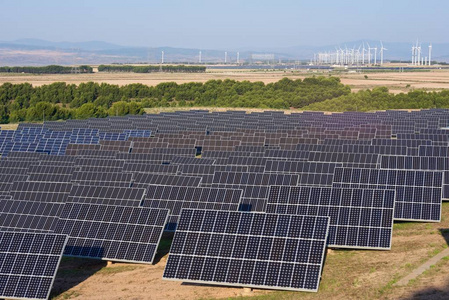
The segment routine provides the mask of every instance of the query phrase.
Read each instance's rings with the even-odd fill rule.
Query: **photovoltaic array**
[[[297,187],[271,186],[267,207],[267,213],[319,216],[330,216],[330,224],[328,246],[337,248],[368,249],[376,249],[389,250],[391,246],[395,190],[367,189],[349,189],[325,187]]]
[[[325,252],[329,223],[329,217],[320,217],[268,214],[260,213],[227,212],[210,210],[201,210],[183,209],[171,249],[163,277],[167,279],[229,285],[246,286],[260,288],[279,289],[303,291],[317,291]]]
[[[62,255],[67,239],[66,235],[47,233],[4,232],[0,230],[0,297],[20,299],[24,298],[35,299],[48,299],[50,294],[51,289]]]
[[[449,200],[449,131],[449,110],[435,110],[387,111],[372,113],[347,112],[339,114],[308,112],[286,114],[272,111],[246,113],[242,111],[212,112],[201,110],[84,120],[73,120],[32,124],[21,123],[16,131],[0,130],[0,231],[4,234],[33,234],[38,237],[60,233],[69,238],[59,254],[100,259],[142,263],[151,263],[164,230],[175,232],[164,278],[202,283],[292,290],[317,291],[326,247],[339,248],[389,250],[392,246],[393,220],[437,222],[441,219],[441,200]],[[10,299],[17,290],[21,298],[39,297],[33,294],[50,288],[54,277],[29,280],[11,272],[8,280],[1,273],[0,286],[6,279]]]
[[[396,193],[394,215],[395,220],[436,222],[440,221],[441,217],[442,185],[443,173],[434,171],[369,169],[336,168],[333,187],[360,188],[395,189]]]
[[[63,255],[97,258],[113,261],[152,263],[168,216],[168,210],[157,210],[138,207],[114,206],[79,203],[66,203],[60,216],[55,232],[70,236]]]

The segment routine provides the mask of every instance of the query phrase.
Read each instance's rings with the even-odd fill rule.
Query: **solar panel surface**
[[[184,209],[181,214],[180,221],[173,242],[163,277],[165,279],[212,284],[301,291],[317,291],[321,274],[329,223],[329,217],[320,217],[285,215],[258,213],[226,212],[221,211]]]

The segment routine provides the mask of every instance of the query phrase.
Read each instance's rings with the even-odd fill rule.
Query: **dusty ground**
[[[328,75],[328,73],[314,73],[283,71],[262,71],[240,70],[211,70],[206,73],[193,74],[173,73],[152,73],[148,74],[126,73],[104,73],[82,74],[50,75],[10,74],[0,73],[0,84],[5,82],[18,83],[28,82],[36,86],[62,81],[73,84],[91,81],[102,83],[103,82],[112,84],[123,85],[134,83],[140,83],[152,86],[156,85],[162,82],[173,81],[178,83],[195,82],[205,82],[211,79],[227,79],[257,81],[268,83],[276,82],[284,77],[295,79],[315,75]],[[354,91],[381,86],[387,86],[393,93],[406,92],[414,88],[423,88],[429,90],[434,90],[449,89],[449,70],[437,70],[430,72],[379,73],[355,74],[357,73],[333,74],[335,76],[339,76],[344,84],[350,85]],[[363,78],[367,75],[368,79]]]
[[[442,223],[413,223],[403,222],[394,224],[393,244],[391,251],[371,251],[329,250],[325,263],[319,293],[283,292],[259,290],[254,290],[251,295],[245,294],[242,288],[234,288],[187,284],[161,279],[166,260],[166,254],[169,240],[164,240],[156,265],[114,264],[110,266],[100,261],[65,258],[61,264],[52,294],[53,299],[178,299],[196,299],[239,298],[244,295],[253,299],[401,299],[449,299],[449,257],[444,258],[432,268],[404,287],[392,286],[396,281],[410,273],[414,269],[447,247],[447,239],[449,239],[449,203],[443,203]]]

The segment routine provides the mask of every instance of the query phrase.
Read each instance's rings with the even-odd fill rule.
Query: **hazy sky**
[[[161,0],[157,1],[117,0],[0,0],[0,40],[5,41],[23,38],[33,38],[54,41],[68,41],[75,42],[97,40],[126,45],[147,46],[151,47],[164,46],[211,49],[238,49],[264,47],[285,47],[303,45],[319,46],[336,44],[357,40],[382,40],[388,42],[411,42],[418,39],[435,43],[449,42],[449,0],[375,0],[371,1],[351,0],[278,0],[274,1],[260,0],[227,0],[223,1],[209,0]]]

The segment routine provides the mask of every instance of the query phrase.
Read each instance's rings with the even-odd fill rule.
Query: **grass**
[[[245,111],[248,113],[252,112],[275,111],[283,111],[287,113],[294,111],[296,112],[296,110],[265,108],[267,109],[259,108],[234,107],[179,107],[162,107],[148,108],[144,108],[145,113],[150,114],[157,114],[163,112],[187,111],[190,110],[208,110],[211,112],[221,112],[230,110],[235,111]]]
[[[1,131],[2,130],[16,130],[19,124],[17,123],[11,123],[9,124],[0,124]]]
[[[114,265],[106,267],[105,267],[99,270],[96,274],[105,275],[110,275],[125,272],[133,271],[137,269],[142,268],[142,266],[136,265],[119,265],[115,266]]]

